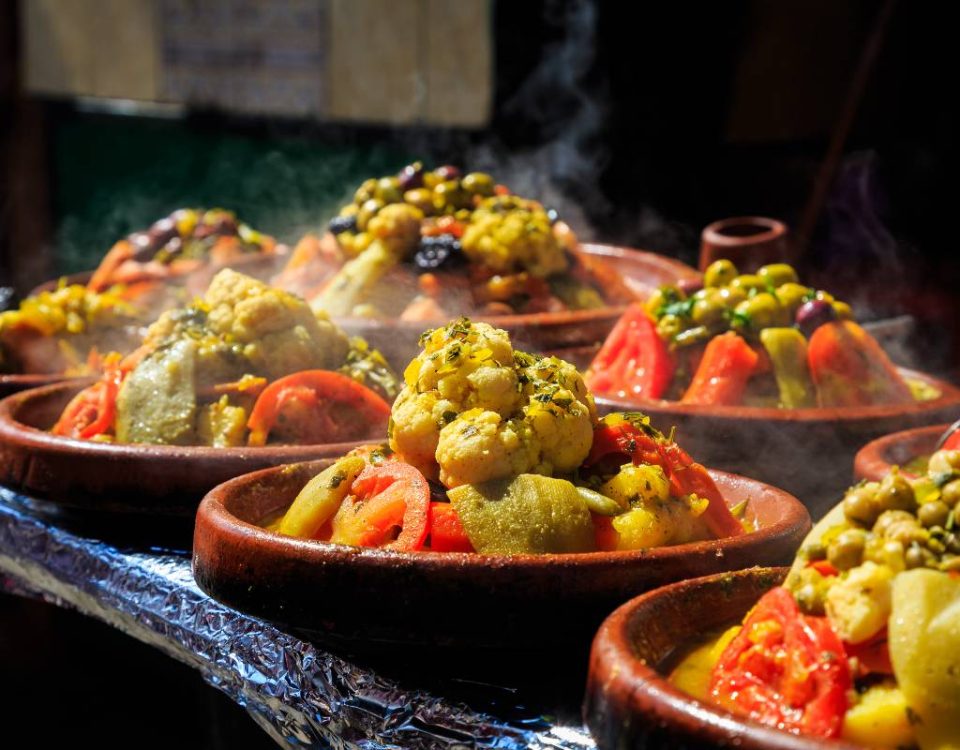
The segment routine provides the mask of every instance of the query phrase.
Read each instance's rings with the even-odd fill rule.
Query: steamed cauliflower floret
[[[348,337],[326,318],[314,314],[303,299],[226,268],[215,275],[199,308],[166,312],[148,331],[146,344],[156,344],[181,330],[195,326],[213,339],[212,347],[223,349],[224,344],[233,347],[247,359],[257,371],[271,378],[306,369],[336,369],[345,360],[349,347]]]
[[[487,201],[474,212],[462,238],[463,251],[472,261],[483,264],[498,273],[512,273],[525,270],[539,279],[567,270],[568,262],[564,250],[554,234],[547,214],[538,204],[527,202],[521,206],[509,206],[504,212],[499,205],[497,197]]]
[[[891,590],[894,572],[890,567],[868,561],[853,569],[843,578],[832,584],[827,591],[825,603],[826,612],[837,633],[847,642],[855,644],[864,642],[886,626],[891,610]]]
[[[596,418],[595,407],[576,368],[559,359],[537,357],[513,350],[507,332],[463,319],[423,336],[424,349],[405,371],[405,386],[394,407],[392,416],[391,447],[428,476],[438,477],[448,488],[526,473],[548,474],[573,472],[589,454]]]

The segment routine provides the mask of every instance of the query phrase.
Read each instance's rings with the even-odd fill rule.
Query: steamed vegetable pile
[[[216,275],[204,297],[187,307],[165,312],[149,329],[142,346],[128,357],[108,356],[103,378],[77,395],[66,408],[52,431],[56,434],[90,440],[173,445],[258,446],[270,443],[327,443],[367,438],[382,433],[391,412],[385,399],[396,395],[397,380],[383,358],[359,339],[351,340],[324,316],[313,313],[302,299],[226,268]]]
[[[603,344],[587,374],[587,383],[595,393],[623,398],[678,400],[688,404],[772,406],[786,409],[908,404],[915,400],[914,393],[876,341],[852,319],[851,308],[828,293],[799,284],[794,268],[783,263],[761,267],[756,274],[740,274],[730,261],[718,260],[706,269],[703,288],[689,293],[675,287],[662,287],[644,306],[632,305]],[[917,392],[922,399],[936,395]]]
[[[140,328],[146,321],[143,309],[128,301],[125,288],[114,287],[100,293],[94,292],[81,285],[68,285],[61,283],[55,290],[42,292],[23,300],[18,308],[0,313],[0,372],[39,373],[83,372],[96,363],[98,356],[96,352],[135,346],[139,340]]]
[[[335,316],[396,317],[407,320],[448,319],[457,313],[494,315],[598,308],[613,303],[625,303],[635,298],[613,271],[580,252],[572,230],[538,202],[512,194],[488,174],[477,172],[464,175],[454,166],[443,166],[431,171],[416,162],[396,175],[367,179],[329,225],[330,240],[325,243],[312,236],[301,241],[276,283],[303,293],[314,307]]]
[[[507,332],[463,318],[421,336],[422,351],[405,370],[403,387],[393,406],[387,445],[354,451],[311,479],[275,527],[281,533],[337,543],[404,550],[469,551],[490,554],[556,553],[645,548],[742,534],[745,527],[728,508],[708,473],[675,443],[650,426],[648,418],[638,413],[614,414],[598,420],[593,402],[577,369],[562,360],[514,351]]]
[[[880,482],[864,482],[850,489],[842,502],[817,525],[803,545],[784,586],[770,590],[748,614],[742,625],[725,633],[717,643],[699,651],[708,663],[699,686],[685,685],[738,714],[794,732],[843,739],[868,747],[940,750],[960,747],[960,528],[960,451],[944,450],[933,454],[927,474],[909,481],[895,469]]]

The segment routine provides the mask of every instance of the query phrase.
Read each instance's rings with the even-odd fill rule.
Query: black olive
[[[423,186],[423,167],[420,162],[416,162],[403,168],[398,175],[400,189],[404,192],[414,189],[419,188]]]
[[[814,299],[804,303],[797,309],[795,320],[802,333],[808,337],[819,327],[836,319],[836,313],[832,305],[828,302]]]
[[[434,170],[441,181],[445,181],[456,180],[460,178],[461,172],[458,167],[451,165],[443,165]]]
[[[328,227],[329,231],[335,235],[347,232],[354,232],[357,227],[357,217],[355,213],[347,216],[337,216],[330,220]]]
[[[452,235],[446,234],[433,237],[422,237],[419,248],[415,254],[413,260],[417,268],[423,271],[432,271],[445,266],[449,267],[463,262],[464,258],[460,241]]]

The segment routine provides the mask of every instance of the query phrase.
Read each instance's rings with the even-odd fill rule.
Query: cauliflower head
[[[462,318],[445,327],[428,332],[420,339],[424,349],[410,364],[404,374],[405,384],[393,408],[390,447],[426,474],[451,487],[528,473],[548,474],[573,472],[589,454],[596,417],[595,407],[579,373],[573,366],[557,358],[546,358],[514,351],[507,332]]]
[[[462,238],[462,249],[471,261],[483,264],[498,273],[512,273],[526,271],[539,279],[567,270],[568,262],[564,249],[554,234],[549,217],[542,207],[531,201],[520,201],[516,199],[491,198],[484,201],[474,212]]]
[[[166,339],[188,335],[201,341],[201,348],[221,352],[226,348],[248,362],[257,373],[273,378],[306,369],[335,369],[344,363],[349,349],[348,336],[324,316],[313,312],[305,301],[296,296],[229,269],[223,269],[215,276],[201,302],[185,310],[169,311],[150,327],[145,343],[154,345]]]

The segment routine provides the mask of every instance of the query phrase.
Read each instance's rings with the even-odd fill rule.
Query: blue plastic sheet
[[[218,603],[199,590],[192,577],[188,550],[149,548],[133,543],[104,540],[26,497],[0,487],[0,586],[13,593],[38,596],[97,618],[199,670],[207,682],[233,698],[278,743],[289,747],[373,748],[442,748],[465,747],[585,749],[595,745],[579,719],[576,701],[568,699],[558,710],[533,708],[520,691],[504,685],[475,683],[470,691],[457,695],[434,691],[382,675],[374,659],[359,663]],[[474,695],[485,708],[479,709],[461,695]]]

